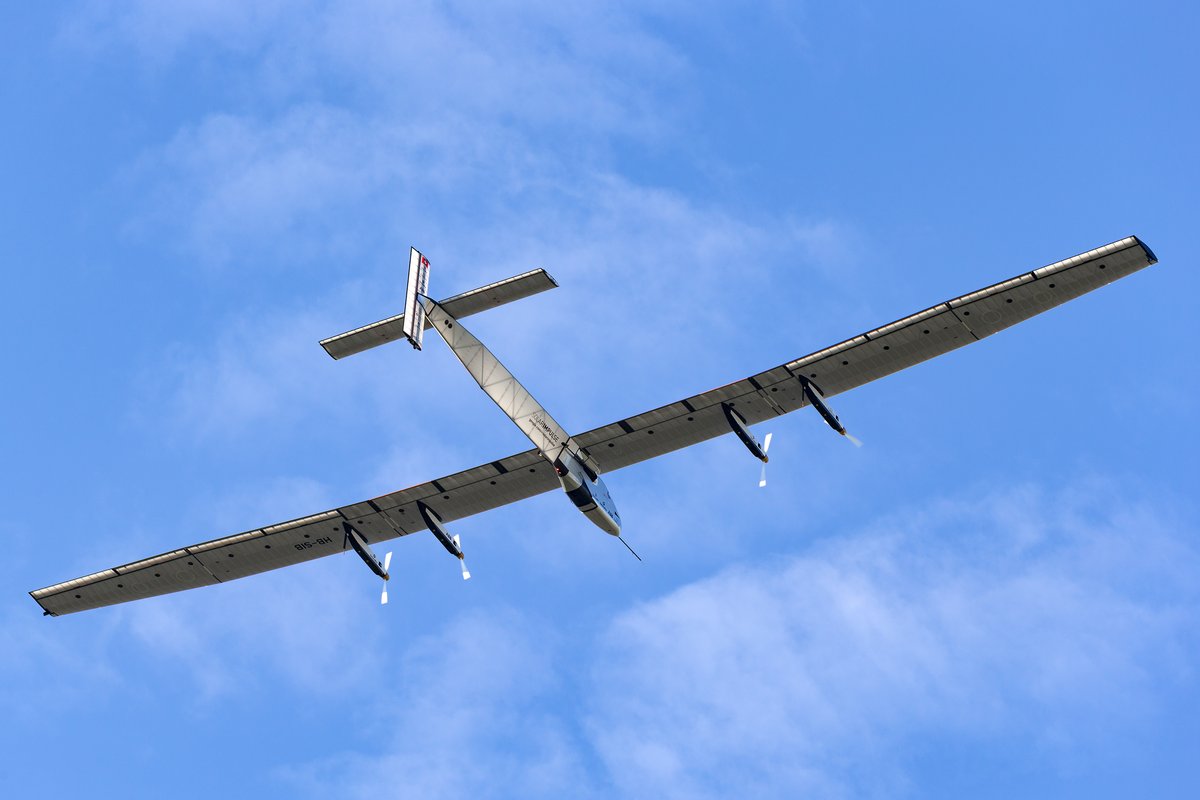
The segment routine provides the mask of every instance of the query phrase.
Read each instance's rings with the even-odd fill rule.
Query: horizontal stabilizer
[[[558,286],[555,280],[543,269],[537,269],[463,293],[439,302],[453,317],[462,318],[501,305],[525,298]],[[322,340],[320,344],[333,359],[340,359],[392,341],[405,339],[403,314]],[[431,325],[426,321],[425,329]]]

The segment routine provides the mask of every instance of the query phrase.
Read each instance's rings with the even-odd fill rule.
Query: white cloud
[[[397,697],[394,735],[377,754],[353,753],[294,771],[296,781],[315,794],[366,797],[382,792],[448,796],[585,796],[591,794],[643,797],[896,795],[913,787],[910,760],[925,742],[948,736],[959,742],[1020,741],[1022,762],[1060,768],[1064,759],[1101,751],[1108,735],[1153,724],[1169,686],[1194,681],[1183,656],[1196,643],[1197,555],[1174,520],[1160,518],[1152,504],[1118,508],[1106,501],[1104,485],[1052,493],[1027,488],[968,496],[898,515],[855,535],[839,536],[772,567],[739,565],[627,610],[609,623],[574,631],[565,620],[549,626],[512,613],[471,615],[408,650],[405,673],[426,676]]]
[[[423,639],[409,647],[395,684],[384,706],[391,711],[385,718],[387,754],[380,756],[348,754],[286,772],[295,787],[320,796],[359,797],[407,797],[582,796],[584,771],[568,725],[553,707],[563,691],[553,658],[557,647],[548,630],[513,612],[501,610],[460,616],[438,635]]]
[[[598,661],[623,665],[620,671],[605,670],[590,722],[597,745],[621,790],[635,796],[717,796],[736,785],[754,787],[750,794],[776,795],[805,788],[823,795],[870,790],[860,776],[903,771],[905,749],[922,736],[940,733],[982,738],[1001,732],[1019,735],[1037,748],[1072,744],[1087,749],[1096,730],[1120,728],[1154,711],[1156,681],[1180,679],[1181,652],[1197,633],[1180,607],[1195,607],[1197,556],[1152,509],[1085,511],[1105,501],[1097,491],[1049,497],[1029,489],[962,500],[887,521],[865,534],[832,541],[775,569],[741,567],[690,586],[622,615],[610,631]],[[1122,577],[1128,570],[1140,574],[1136,583]]]
[[[164,147],[145,156],[128,178],[147,188],[154,198],[143,218],[132,225],[135,232],[183,223],[190,248],[208,262],[244,264],[259,260],[271,266],[289,258],[336,257],[340,252],[344,238],[355,234],[357,229],[337,230],[326,219],[331,216],[345,225],[347,207],[365,201],[382,182],[407,180],[405,158],[380,158],[394,135],[406,136],[405,131],[393,131],[340,110],[318,105],[301,105],[270,121],[227,114],[212,114],[193,127],[183,129]],[[262,252],[268,241],[272,252]]]
[[[134,604],[120,611],[143,655],[160,666],[170,666],[178,677],[186,676],[195,693],[189,693],[189,701],[202,707],[217,699],[257,693],[270,685],[281,684],[316,700],[347,697],[347,689],[380,672],[382,630],[372,613],[379,588],[364,580],[346,580],[346,567],[354,566],[356,576],[362,564],[338,564],[325,559],[315,564],[308,564],[238,582]]]
[[[272,0],[247,4],[218,0],[181,0],[165,4],[147,0],[116,2],[109,0],[88,0],[66,21],[62,36],[65,42],[73,47],[96,51],[111,47],[122,48],[131,46],[157,66],[167,63],[189,46],[199,42],[219,42],[223,48],[241,51],[257,45],[265,32],[286,22],[289,8],[298,16],[303,12],[298,4]]]
[[[557,204],[511,211],[450,241],[437,232],[426,249],[435,260],[435,293],[453,293],[543,264],[559,280],[562,290],[470,321],[510,367],[571,429],[603,424],[774,365],[766,359],[747,361],[747,345],[769,340],[781,348],[795,334],[762,321],[800,319],[808,326],[845,308],[829,272],[846,260],[830,250],[835,239],[854,242],[853,231],[826,220],[803,225],[789,219],[744,220],[719,209],[699,207],[671,191],[642,188],[614,176],[580,177],[580,194]],[[433,403],[444,407],[446,399],[431,388],[459,379],[438,341],[420,355],[389,354],[392,359],[404,358],[404,371],[380,368],[381,360],[358,357],[334,365],[316,344],[319,339],[396,312],[402,268],[393,262],[367,268],[362,277],[304,303],[244,311],[220,324],[219,333],[199,346],[176,346],[146,373],[150,402],[173,409],[172,424],[192,436],[237,435],[253,424],[294,425],[315,414],[322,419],[388,412],[406,384],[422,387],[422,392],[404,391],[405,407],[418,418]],[[770,291],[775,271],[804,270],[812,276],[813,292],[798,297]],[[236,202],[213,203],[234,219],[247,219],[253,212],[235,212]],[[611,386],[625,385],[629,393],[619,408],[611,405]],[[238,241],[228,228],[221,236],[206,231],[204,241]],[[774,358],[801,356],[794,344]],[[502,333],[498,340],[484,332],[490,327]]]
[[[33,730],[45,725],[48,720],[106,705],[110,693],[122,684],[124,677],[112,661],[109,647],[117,625],[100,623],[74,637],[67,637],[52,627],[53,622],[42,616],[33,600],[12,591],[12,600],[0,608],[0,632],[5,644],[0,650],[0,711],[9,722]],[[14,575],[5,584],[12,586],[19,583]],[[52,683],[43,679],[48,675],[56,676]]]
[[[365,570],[351,554],[331,557],[229,583],[161,597],[91,614],[93,619],[102,615],[126,631],[148,669],[166,666],[196,689],[187,693],[188,701],[202,709],[215,700],[258,691],[268,684],[281,684],[315,698],[337,694],[380,669],[382,631],[371,613],[380,585],[364,578]],[[328,508],[333,504],[327,487],[308,478],[278,478],[224,493],[218,500],[195,498],[194,508],[180,514],[210,533],[194,538],[205,539]]]
[[[95,0],[69,21],[64,38],[73,47],[94,51],[131,49],[156,69],[179,59],[212,59],[214,53],[234,52],[250,63],[238,65],[241,91],[284,103],[318,96],[331,84],[387,118],[425,122],[452,119],[466,126],[500,127],[531,132],[541,129],[569,132],[581,142],[616,133],[652,136],[669,113],[654,87],[686,75],[687,62],[645,23],[645,4],[581,3],[398,3],[371,1],[242,4],[223,0],[193,0],[165,5],[152,3],[116,4]]]
[[[646,142],[687,125],[676,114],[691,92],[688,56],[657,32],[653,11],[636,4],[403,4],[364,2],[314,3],[303,13],[268,4],[250,12],[219,2],[192,2],[169,8],[94,2],[76,24],[98,46],[128,46],[163,59],[196,57],[209,47],[244,51],[236,77],[272,99],[205,114],[145,153],[126,175],[140,206],[129,229],[203,264],[224,266],[218,274],[236,286],[239,272],[279,276],[320,275],[320,312],[292,306],[280,314],[249,308],[222,322],[226,330],[199,347],[181,347],[168,354],[168,379],[152,381],[174,410],[173,423],[190,434],[232,436],[263,422],[295,424],[307,414],[340,414],[353,391],[381,397],[398,383],[391,374],[367,375],[341,364],[335,382],[316,388],[313,340],[394,312],[394,306],[368,304],[369,287],[398,285],[396,254],[415,242],[434,258],[437,284],[458,291],[539,265],[547,267],[571,294],[505,313],[500,353],[522,377],[560,393],[543,397],[570,428],[588,426],[676,399],[680,391],[699,391],[774,364],[725,365],[761,337],[766,320],[813,320],[838,314],[846,302],[835,286],[857,257],[856,232],[846,222],[781,215],[751,220],[716,199],[702,203],[613,170],[612,149],[623,136]],[[774,290],[779,275],[798,269],[813,275],[811,291],[789,298]],[[629,388],[629,405],[616,410],[600,401],[615,383]],[[319,87],[329,81],[355,89],[330,102]]]
[[[189,438],[226,440],[241,437],[252,426],[276,425],[289,429],[309,414],[340,416],[362,412],[361,372],[343,370],[335,387],[321,384],[321,370],[330,359],[320,348],[317,341],[338,331],[337,300],[332,300],[330,310],[315,311],[293,308],[260,315],[251,313],[225,321],[212,340],[199,345],[176,344],[168,348],[156,362],[145,369],[142,376],[143,389],[138,415],[157,427],[163,425]]]
[[[614,147],[625,138],[648,144],[686,130],[688,98],[698,91],[686,55],[660,35],[640,4],[464,4],[398,4],[367,0],[345,3],[314,3],[307,13],[270,5],[246,12],[239,3],[193,2],[160,10],[157,6],[96,3],[75,22],[76,40],[202,58],[208,48],[244,47],[225,112],[206,111],[161,145],[149,148],[127,177],[135,197],[150,197],[129,226],[139,237],[160,238],[204,262],[258,269],[359,261],[419,234],[423,242],[445,240],[438,253],[449,252],[468,230],[513,231],[516,240],[538,231],[530,220],[556,219],[577,227],[581,211],[612,219],[608,199],[622,201],[641,180],[611,178]],[[641,188],[640,202],[655,204],[648,223],[670,216],[677,197]],[[802,238],[815,245],[830,232],[805,223]],[[720,244],[721,226],[697,236],[697,245]],[[611,253],[629,234],[618,227],[607,242]]]

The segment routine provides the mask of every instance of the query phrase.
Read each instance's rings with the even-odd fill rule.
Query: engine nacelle
[[[750,431],[744,417],[731,405],[723,402],[721,406],[728,423],[733,431],[752,454],[766,464],[769,459],[764,445],[760,444]]]
[[[822,392],[815,384],[802,376],[798,376],[804,393],[810,403],[831,428],[841,435],[846,436],[848,433],[838,417],[826,403]]]
[[[444,526],[442,518],[431,508],[422,502],[418,500],[417,508],[428,529],[450,554],[456,558],[463,559],[462,551],[455,539]]]
[[[569,499],[590,520],[602,530],[614,536],[620,536],[621,528],[620,516],[606,486],[600,476],[565,448],[554,462],[554,467],[561,484]]]
[[[343,550],[347,544],[353,549],[373,572],[385,581],[389,580],[389,574],[386,565],[380,561],[371,549],[365,537],[355,528],[349,522],[343,521],[344,541]]]

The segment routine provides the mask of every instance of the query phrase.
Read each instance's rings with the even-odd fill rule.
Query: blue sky
[[[589,3],[95,2],[14,7],[0,29],[3,172],[0,205],[8,389],[0,397],[5,455],[0,666],[0,780],[12,796],[566,797],[1194,796],[1200,787],[1200,545],[1197,521],[1196,225],[1200,118],[1193,57],[1196,11],[1176,3],[843,4]],[[390,606],[377,606],[378,582],[350,555],[207,589],[49,621],[26,591],[167,549],[345,504],[510,454],[528,447],[436,340],[421,355],[397,345],[333,363],[316,341],[398,311],[409,244],[431,256],[435,294],[450,294],[541,265],[562,288],[473,319],[477,332],[568,429],[582,430],[741,378],[948,298],[1132,234],[1156,250],[1161,264],[974,346],[839,397],[834,407],[866,446],[856,451],[807,413],[776,422],[769,488],[756,488],[758,465],[731,435],[608,478],[641,565],[554,493],[457,524],[474,577],[468,584],[429,535],[396,542]]]

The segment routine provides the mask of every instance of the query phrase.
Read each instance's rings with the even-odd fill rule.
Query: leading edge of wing
[[[426,529],[415,504],[421,500],[433,508],[448,522],[507,504],[559,487],[552,467],[533,449],[367,501],[181,548],[30,592],[34,600],[50,615],[61,615],[223,582],[343,552],[343,522],[351,522],[371,544]]]
[[[574,437],[608,472],[731,432],[720,404],[732,404],[752,424],[807,406],[799,376],[814,382],[827,397],[843,392],[971,343],[1158,262],[1152,250],[1133,236],[965,294],[745,379],[592,430]]]

